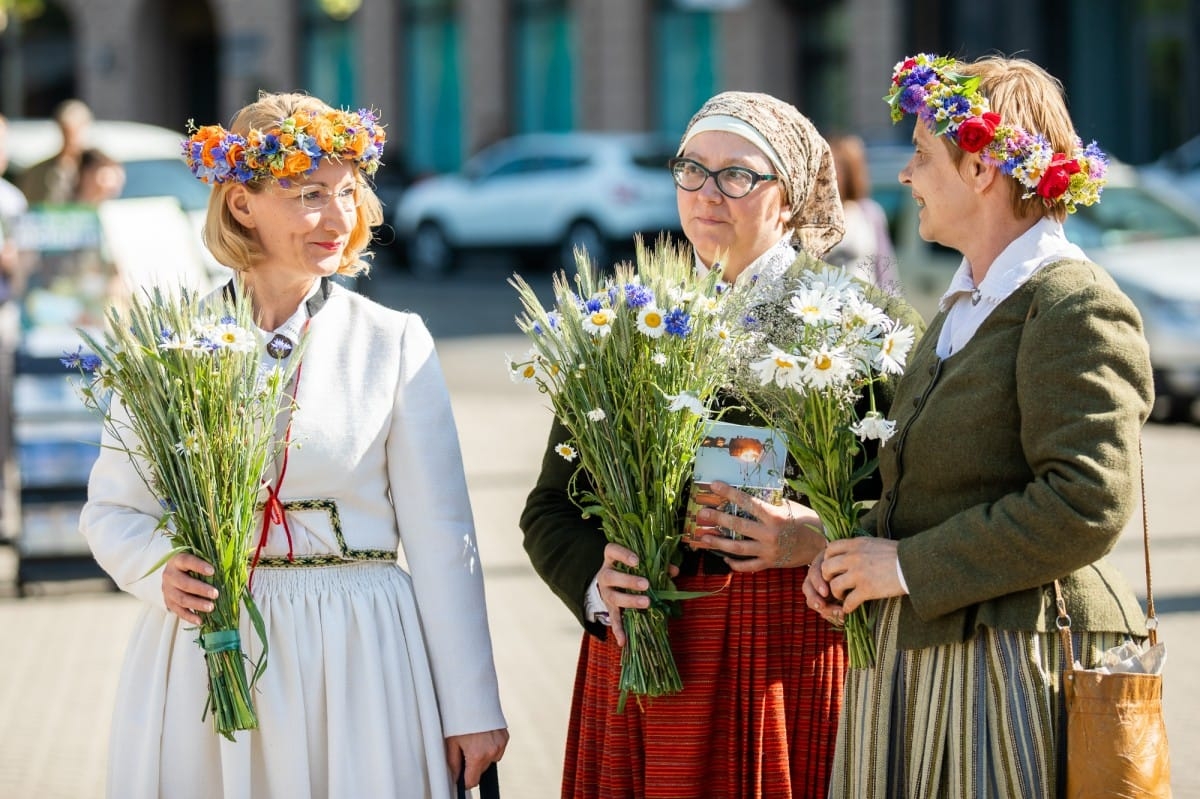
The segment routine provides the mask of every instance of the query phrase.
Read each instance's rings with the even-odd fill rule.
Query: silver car
[[[1069,216],[1064,225],[1066,236],[1109,272],[1142,313],[1154,371],[1156,399],[1153,417],[1159,420],[1181,421],[1200,418],[1200,237],[1200,212],[1170,192],[1159,190],[1143,181],[1134,169],[1124,164],[1112,163],[1101,202]],[[959,253],[919,238],[917,210],[909,189],[898,182],[897,176],[911,154],[911,148],[886,146],[867,148],[874,198],[886,209],[904,291],[912,305],[929,320],[962,258]]]
[[[475,251],[504,251],[512,253],[548,255],[552,267],[571,267],[574,247],[585,247],[593,260],[607,267],[615,249],[631,245],[633,234],[642,233],[653,239],[659,232],[679,232],[674,183],[665,163],[674,153],[678,141],[652,134],[573,132],[527,134],[500,141],[471,158],[459,173],[438,176],[416,182],[403,193],[392,220],[398,240],[406,246],[410,270],[423,277],[440,277],[452,270],[460,254]]]

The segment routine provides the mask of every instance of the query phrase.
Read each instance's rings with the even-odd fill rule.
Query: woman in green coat
[[[963,261],[899,384],[893,407],[898,433],[880,452],[883,498],[862,520],[867,536],[831,543],[805,579],[806,601],[832,621],[874,599],[878,656],[874,668],[852,671],[846,682],[830,797],[1052,797],[1061,794],[1065,743],[1060,682],[1062,651],[1055,633],[1054,583],[1060,581],[1075,633],[1075,653],[1088,668],[1103,650],[1145,634],[1142,610],[1122,577],[1105,560],[1133,511],[1139,466],[1139,435],[1152,401],[1151,367],[1139,315],[1108,274],[1065,238],[1061,222],[1068,212],[1098,200],[1107,161],[1094,143],[1083,148],[1071,123],[1059,82],[1029,61],[993,57],[967,64],[920,54],[897,65],[890,98],[894,118],[915,114],[914,155],[899,177],[920,207],[920,235],[962,252]]]

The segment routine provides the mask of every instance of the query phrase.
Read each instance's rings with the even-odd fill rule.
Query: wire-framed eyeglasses
[[[743,166],[730,166],[714,171],[691,159],[678,157],[669,160],[668,165],[677,186],[685,191],[694,192],[700,190],[709,177],[713,178],[717,189],[729,199],[740,199],[750,193],[759,183],[779,180],[777,175],[760,173]]]
[[[303,208],[309,211],[322,211],[332,202],[341,210],[347,212],[355,210],[361,203],[361,196],[357,186],[349,186],[335,191],[319,186],[301,186],[295,198]]]

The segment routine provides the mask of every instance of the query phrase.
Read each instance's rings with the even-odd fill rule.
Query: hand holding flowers
[[[709,401],[727,378],[729,365],[728,334],[718,312],[723,299],[717,273],[698,276],[690,253],[664,242],[651,249],[639,242],[634,264],[618,264],[612,277],[601,277],[582,256],[574,285],[561,273],[554,279],[554,303],[545,308],[530,286],[518,276],[512,280],[526,312],[517,321],[533,345],[525,359],[509,363],[512,379],[532,383],[545,393],[570,438],[557,444],[558,454],[579,466],[570,488],[583,513],[599,517],[607,540],[636,554],[638,566],[631,571],[646,582],[649,608],[624,610],[623,619],[628,642],[622,652],[621,693],[656,697],[682,688],[667,638],[667,622],[674,601],[689,596],[675,589],[669,572],[683,532],[679,515],[697,449],[703,435]]]
[[[746,307],[730,305],[746,335],[734,335],[739,355],[734,387],[747,404],[786,436],[789,454],[798,467],[799,477],[789,481],[819,515],[828,541],[856,536],[860,506],[853,496],[854,485],[872,472],[876,464],[863,458],[860,442],[876,439],[883,447],[894,433],[894,424],[876,409],[874,384],[901,372],[916,331],[899,323],[866,298],[862,285],[851,280],[843,270],[813,266],[792,277],[783,294],[769,302]],[[873,635],[864,608],[846,616],[846,627],[852,668],[870,666],[874,659]],[[860,411],[859,402],[865,393],[867,409]]]
[[[163,511],[155,533],[171,538],[172,549],[150,572],[184,552],[212,566],[211,576],[201,577],[216,589],[211,611],[200,616],[198,644],[204,649],[209,675],[209,700],[215,731],[232,740],[234,731],[258,726],[250,691],[267,664],[266,630],[248,586],[254,546],[254,518],[267,467],[283,445],[276,433],[276,418],[291,408],[284,392],[299,360],[295,352],[284,367],[267,361],[254,330],[251,302],[244,292],[205,301],[185,288],[177,298],[156,290],[132,298],[127,312],[110,308],[107,329],[102,339],[80,332],[91,354],[72,353],[63,358],[64,365],[91,374],[80,390],[85,405],[101,414],[109,444],[126,453],[142,482],[159,500]],[[247,681],[240,635],[241,608],[245,607],[261,645],[262,654]]]

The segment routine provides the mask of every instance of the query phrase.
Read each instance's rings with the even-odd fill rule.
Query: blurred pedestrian
[[[883,497],[860,521],[867,535],[832,542],[809,571],[804,591],[810,604],[832,620],[875,599],[876,666],[850,672],[840,724],[831,797],[854,799],[913,797],[1048,799],[1064,794],[1065,716],[1060,680],[1065,656],[1056,631],[1055,584],[1060,582],[1073,632],[1075,653],[1085,669],[1097,666],[1101,652],[1146,633],[1137,597],[1106,558],[1134,510],[1138,485],[1140,432],[1153,400],[1151,367],[1139,312],[1108,275],[1064,236],[1062,221],[1071,210],[1098,201],[1107,161],[1095,144],[1081,145],[1058,81],[1030,61],[993,56],[966,63],[922,54],[897,64],[891,85],[893,120],[915,113],[914,154],[898,177],[920,207],[920,236],[961,252],[964,258],[895,391],[896,443],[879,449]]]
[[[18,219],[28,210],[28,202],[21,190],[4,178],[0,177],[0,303],[8,299],[11,293],[11,280],[16,270],[18,262],[17,242],[14,237]],[[7,145],[8,123],[4,116],[0,114],[0,176],[6,172],[9,160]]]
[[[845,215],[845,235],[824,259],[830,263],[844,267],[857,277],[894,293],[899,293],[900,288],[895,255],[884,210],[871,196],[871,182],[864,144],[860,137],[848,133],[830,137],[829,142],[836,166],[838,188]]]
[[[125,184],[125,170],[120,162],[96,148],[87,148],[80,155],[77,185],[72,198],[72,202],[88,205],[98,205],[105,201],[119,197]]]
[[[647,581],[624,570],[635,564],[632,551],[607,542],[596,518],[584,519],[576,502],[588,480],[554,451],[554,444],[570,437],[556,420],[538,479],[520,519],[532,565],[584,627],[573,698],[562,788],[563,799],[781,799],[824,796],[829,776],[846,660],[843,635],[806,608],[801,591],[807,565],[825,545],[821,533],[798,522],[793,502],[767,507],[759,518],[742,519],[738,541],[709,536],[683,547],[676,587],[705,594],[681,603],[681,615],[670,621],[669,636],[684,690],[617,710],[622,648],[626,642],[620,614],[623,608],[648,608]],[[842,215],[828,146],[808,119],[790,104],[763,93],[726,92],[709,99],[691,120],[671,163],[681,223],[701,270],[719,269],[734,292],[771,292],[791,272],[823,254],[842,237]],[[770,422],[730,408],[724,420],[760,426]],[[699,520],[705,526],[718,524],[707,508]]]
[[[263,522],[252,592],[265,624],[270,660],[254,691],[259,729],[238,733],[236,743],[220,738],[202,718],[208,689],[204,656],[193,629],[213,606],[215,588],[199,578],[214,573],[210,564],[187,552],[174,553],[159,526],[166,498],[150,495],[123,450],[103,446],[92,474],[80,524],[96,558],[118,585],[144,601],[118,689],[110,750],[109,797],[139,798],[453,797],[459,774],[470,788],[505,749],[508,737],[500,704],[475,533],[452,410],[432,339],[419,316],[387,310],[330,279],[364,271],[363,251],[383,213],[367,179],[380,163],[385,136],[372,111],[340,112],[307,95],[264,93],[236,115],[229,131],[218,124],[198,129],[188,142],[188,160],[195,176],[212,185],[204,238],[217,260],[238,271],[255,310],[259,341],[269,359],[303,358],[288,392],[296,397],[285,448],[263,478],[272,512]],[[256,640],[247,625],[241,640]]]
[[[80,159],[87,143],[87,137],[93,118],[91,110],[82,100],[69,99],[59,104],[53,115],[61,135],[61,147],[55,155],[30,167],[21,177],[21,187],[30,205],[70,203],[75,194],[79,175]]]

